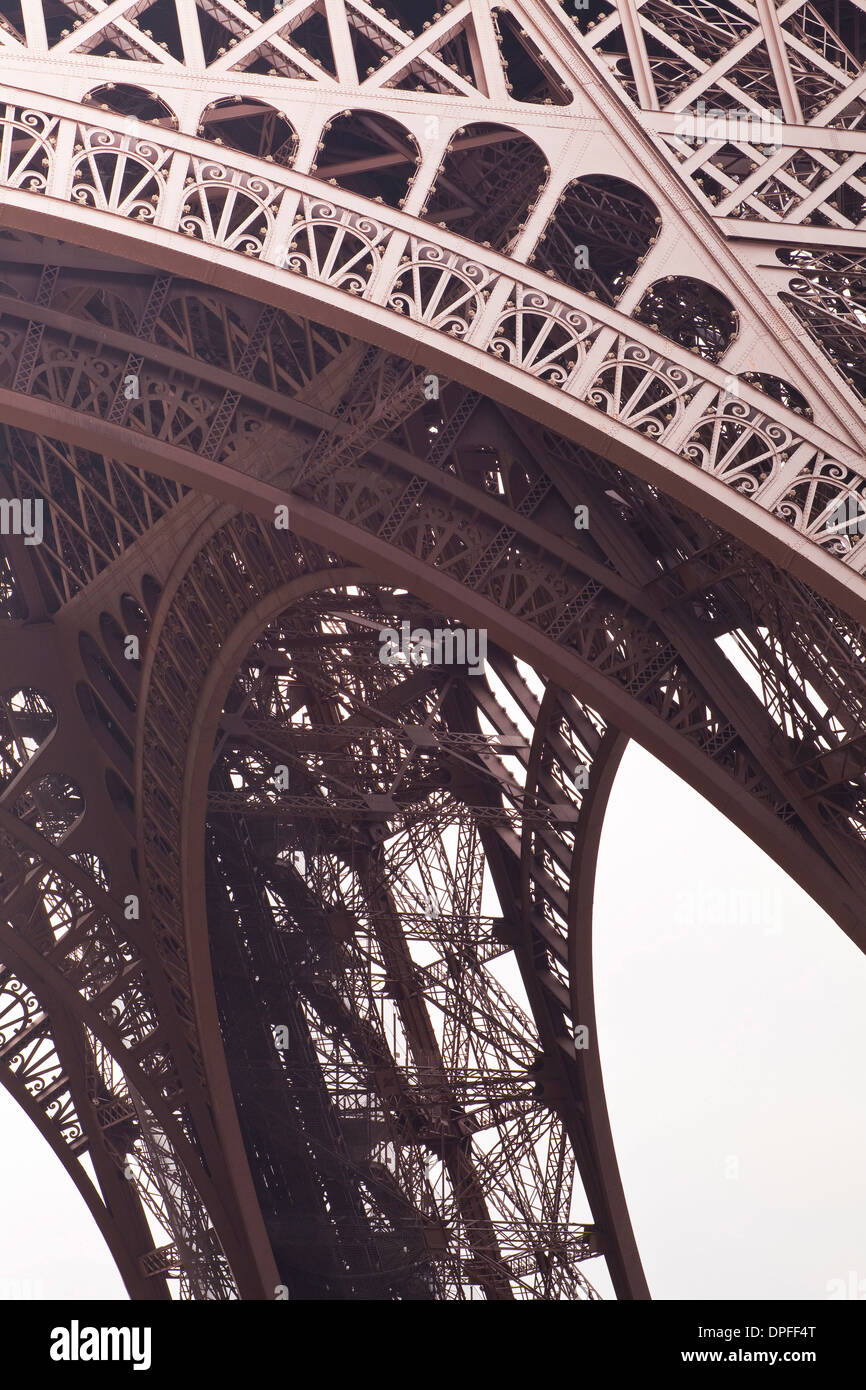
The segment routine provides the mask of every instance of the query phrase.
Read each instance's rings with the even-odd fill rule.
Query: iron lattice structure
[[[3,0],[0,4],[0,403],[2,496],[45,505],[40,545],[4,525],[0,595],[0,1076],[77,1182],[134,1298],[589,1298],[591,1261],[604,1259],[618,1297],[648,1296],[615,1161],[595,1034],[591,937],[594,864],[609,791],[629,738],[656,753],[758,843],[863,945],[865,482],[863,455],[866,93],[864,0],[568,0],[461,0],[436,12],[430,0],[264,0],[258,12],[235,0]],[[379,633],[407,623],[446,633],[468,623],[489,634],[485,666],[383,664]]]

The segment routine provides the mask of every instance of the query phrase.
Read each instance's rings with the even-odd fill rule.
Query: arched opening
[[[340,187],[364,197],[377,200],[393,207],[401,207],[419,163],[419,149],[413,136],[398,122],[377,112],[342,112],[330,121],[323,132],[313,172],[319,178],[333,181]]]
[[[438,177],[428,197],[424,214],[428,220],[497,250],[505,251],[512,245],[533,208],[550,172],[544,154],[532,140],[512,128],[487,122],[459,129],[451,139]]]
[[[126,83],[109,83],[92,90],[82,98],[83,104],[110,111],[118,115],[170,129],[178,129],[177,117],[168,105],[153,92]]]
[[[113,768],[107,768],[105,774],[106,788],[116,814],[123,822],[126,828],[134,835],[135,831],[135,810],[134,799],[127,783]],[[137,879],[137,861],[133,859],[133,874]]]
[[[144,574],[141,581],[141,593],[144,606],[151,621],[158,605],[162,590],[158,581],[151,574]]]
[[[750,371],[742,374],[742,379],[787,408],[809,420],[813,420],[813,411],[806,398],[800,391],[785,380],[769,374]]]
[[[125,634],[131,634],[137,636],[142,644],[145,641],[150,624],[150,620],[142,607],[131,594],[125,593],[121,598],[120,608],[125,627]]]
[[[480,836],[460,834],[450,858],[443,839],[475,812],[500,817],[482,785],[490,775],[451,754],[471,742],[491,748],[497,787],[510,782],[514,744],[529,749],[511,721],[537,706],[535,690],[506,653],[486,647],[476,670],[467,645],[443,641],[469,632],[405,591],[364,581],[272,603],[277,614],[261,629],[262,603],[249,607],[248,621],[221,642],[227,670],[238,670],[223,692],[212,688],[206,724],[188,745],[196,766],[184,776],[206,818],[200,868],[208,919],[193,948],[209,958],[229,1075],[245,1142],[272,1157],[273,1182],[252,1174],[281,1278],[296,1296],[330,1298],[362,1286],[367,1297],[450,1298],[462,1296],[463,1269],[453,1268],[446,1242],[431,1252],[418,1217],[439,1221],[437,1202],[455,1211],[475,1249],[479,1223],[496,1238],[497,1254],[474,1284],[490,1297],[505,1293],[518,1259],[524,1293],[547,1298],[594,1297],[585,1270],[598,1251],[584,1235],[588,1204],[557,1106],[546,1107],[542,1129],[510,1114],[505,1135],[495,1114],[477,1141],[480,1115],[455,1072],[463,1036],[473,1033],[473,1076],[505,1075],[530,1108],[551,1097],[550,1045],[538,1029],[520,973],[495,938],[512,875],[488,860]],[[543,1264],[511,1222],[502,1222],[493,1195],[500,1161],[510,1161],[518,1150],[526,1159],[509,1170],[520,1213],[558,1210],[556,1246],[565,1253]],[[335,1211],[337,1241],[357,1240],[354,1210],[376,1223],[376,1243],[390,1253],[381,1271],[355,1273],[353,1249],[339,1264],[320,1254],[322,1190]],[[309,1182],[319,1156],[301,1151],[299,1117],[286,1104],[303,1088],[336,1137],[326,1182]],[[410,1130],[391,1121],[404,1113],[406,1079],[454,1120],[460,1167],[423,1118]],[[450,944],[458,917],[476,960],[457,1031],[439,1021],[452,1013],[451,971],[467,968]],[[567,746],[567,763],[598,731],[569,723],[567,745],[554,708],[546,750]],[[284,1172],[304,1195],[304,1252],[285,1217]],[[546,759],[543,786],[577,797],[565,764]],[[422,843],[417,837],[417,815],[432,796],[440,808]],[[265,1008],[240,1008],[268,980]],[[255,863],[245,851],[242,827],[250,824],[255,838]],[[360,731],[353,711],[364,707],[373,721]],[[161,682],[169,667],[167,654],[155,664]],[[560,1012],[567,986],[556,976]],[[543,1166],[550,1150],[558,1154],[556,1167]],[[399,646],[403,630],[412,629],[410,645]]]
[[[738,330],[738,316],[732,304],[722,293],[703,281],[691,277],[669,276],[652,285],[645,293],[634,317],[685,348],[712,362],[719,362],[736,337]]]
[[[115,667],[106,659],[105,655],[89,632],[80,633],[79,642],[80,655],[92,687],[117,708],[119,717],[123,717],[121,711],[131,715],[135,714],[135,698],[130,688],[134,683],[126,672],[126,682],[122,679]],[[133,662],[124,662],[124,666],[132,666]],[[120,643],[121,654],[123,649],[121,636]]]
[[[559,280],[610,304],[616,302],[658,235],[661,219],[653,202],[641,189],[625,180],[612,176],[597,174],[574,180],[561,194],[558,207],[548,223],[531,259],[540,270],[550,272]]]
[[[297,135],[285,114],[267,103],[253,98],[235,96],[212,102],[202,113],[197,132],[203,138],[256,157],[268,159],[284,167],[290,165],[297,148]]]
[[[131,780],[133,773],[133,748],[131,742],[107,707],[104,699],[99,698],[91,685],[81,681],[76,684],[76,695],[84,718],[96,742],[114,766],[118,768],[127,780]]]

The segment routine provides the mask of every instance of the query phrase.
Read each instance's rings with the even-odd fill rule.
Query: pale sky
[[[596,986],[600,1043],[613,1129],[627,1196],[651,1291],[658,1298],[827,1298],[831,1279],[866,1292],[866,1114],[861,1076],[866,1047],[866,960],[833,923],[748,840],[648,754],[632,744],[618,774],[602,839],[596,918]],[[106,1249],[78,1194],[35,1131],[0,1088],[0,1297],[115,1298],[126,1296]],[[598,1260],[586,1272],[603,1294],[610,1289]]]

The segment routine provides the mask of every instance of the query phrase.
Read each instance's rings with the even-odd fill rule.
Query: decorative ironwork
[[[863,946],[866,495],[862,426],[863,24],[858,6],[621,0],[571,17],[552,0],[458,3],[413,34],[401,3],[215,9],[203,0],[125,0],[92,12],[33,2],[0,23],[4,103],[0,121],[0,478],[4,516],[0,577],[0,1077],[79,1185],[134,1298],[593,1299],[593,1262],[604,1260],[618,1297],[648,1297],[605,1112],[589,975],[594,844],[626,738],[641,739],[751,835]],[[480,659],[384,659],[383,635],[421,628],[453,654],[470,631],[485,636]]]

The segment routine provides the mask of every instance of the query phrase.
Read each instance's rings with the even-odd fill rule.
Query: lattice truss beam
[[[327,329],[188,282],[124,271],[113,286],[80,265],[33,273],[41,246],[21,240],[11,282],[19,314],[50,280],[54,316],[34,351],[29,327],[9,334],[38,389],[125,420],[161,405],[145,433],[163,451],[151,472],[11,424],[5,431],[4,473],[15,491],[43,496],[50,522],[39,547],[7,537],[4,640],[19,682],[3,704],[5,1077],[82,1183],[81,1156],[99,1154],[101,1191],[84,1189],[135,1291],[224,1296],[262,1286],[264,1248],[278,1284],[304,1296],[575,1298],[592,1294],[579,1264],[603,1254],[622,1294],[643,1287],[604,1115],[597,1052],[574,1047],[576,1029],[595,1026],[580,957],[589,936],[593,836],[624,729],[656,747],[772,852],[858,937],[863,877],[862,655],[856,628],[797,581],[595,456],[452,383],[429,403],[419,368]],[[385,572],[428,576],[453,603],[453,584],[501,615],[484,679],[444,668],[405,673],[378,660],[382,627],[454,625],[449,613],[369,575],[374,555]],[[506,653],[541,638],[559,653],[561,687],[586,690],[590,705],[545,684]],[[211,977],[219,1046],[192,1002],[192,982]],[[181,480],[193,448],[215,468],[206,492]],[[287,497],[305,542],[272,527],[273,497]],[[755,668],[751,689],[718,646],[726,635]],[[246,1180],[262,1227],[231,1217]],[[226,1104],[243,1141],[243,1164],[225,1145]],[[575,499],[590,503],[592,531],[573,532]],[[177,855],[200,816],[203,854]],[[105,1196],[119,1182],[130,1210],[122,1222]],[[112,346],[108,359],[80,351],[94,333]],[[132,365],[143,389],[128,403],[121,389]],[[247,508],[237,512],[237,479],[246,478]]]
[[[74,1176],[135,1297],[593,1298],[589,1261],[603,1257],[619,1297],[647,1296],[616,1165],[596,1044],[590,961],[593,869],[607,795],[626,737],[638,737],[755,838],[863,945],[863,632],[866,492],[863,447],[861,3],[595,3],[573,15],[553,4],[293,2],[256,13],[231,0],[26,0],[1,6],[0,473],[3,495],[45,505],[42,543],[2,536],[0,640],[0,1075]],[[458,619],[489,633],[485,670],[383,665],[378,634],[406,623],[453,633]]]

